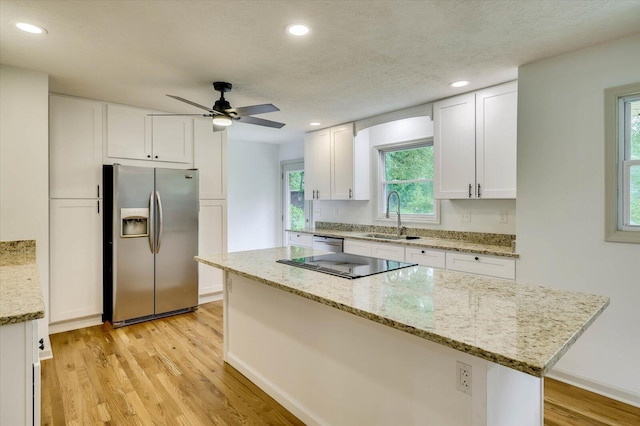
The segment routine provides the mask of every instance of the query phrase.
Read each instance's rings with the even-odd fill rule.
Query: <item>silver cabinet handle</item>
[[[317,199],[319,199],[319,190],[316,191]]]
[[[353,198],[352,197],[352,190],[350,187],[349,192],[349,199]]]
[[[154,206],[155,204],[154,191],[151,191],[149,200],[149,204],[150,212],[148,220],[149,224],[149,232],[148,237],[149,241],[149,245],[151,253],[154,253],[154,244],[155,246],[154,239],[155,232],[154,221]]]
[[[481,187],[480,183],[478,183],[477,196],[479,199],[481,196]]]
[[[159,253],[162,239],[163,231],[163,209],[160,195],[158,191],[156,191],[157,202],[158,204],[159,223],[159,227],[157,240],[156,253]]]
[[[472,185],[470,182],[468,189],[468,197],[471,198],[472,196]]]

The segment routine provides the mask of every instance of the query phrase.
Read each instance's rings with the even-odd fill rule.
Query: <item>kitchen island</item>
[[[609,298],[515,283],[511,281],[417,266],[352,280],[276,263],[277,259],[307,256],[318,253],[308,249],[289,247],[197,257],[197,261],[225,270],[225,360],[308,424],[542,425],[543,377],[609,303]],[[459,376],[460,371],[470,371],[470,378]]]

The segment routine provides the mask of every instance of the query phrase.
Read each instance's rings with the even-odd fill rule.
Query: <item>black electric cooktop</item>
[[[333,275],[349,279],[353,279],[390,271],[417,265],[416,263],[409,263],[343,253],[333,253],[327,254],[289,259],[281,259],[276,262]]]

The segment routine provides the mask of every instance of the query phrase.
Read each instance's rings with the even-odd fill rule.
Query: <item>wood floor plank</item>
[[[52,335],[50,339],[55,358],[42,362],[42,424],[50,426],[67,425],[253,425],[299,425],[303,423],[232,367],[223,362],[223,309],[221,301],[203,305],[195,312],[114,329],[108,324]],[[617,402],[550,379],[545,379],[545,426],[640,426],[640,409]]]

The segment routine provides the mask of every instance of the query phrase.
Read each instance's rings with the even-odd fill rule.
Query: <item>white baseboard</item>
[[[69,331],[103,324],[102,315],[98,314],[99,315],[92,316],[49,324],[49,335]]]
[[[221,291],[212,293],[199,295],[199,305],[212,302],[219,301],[223,299],[223,294],[222,289]]]
[[[565,371],[557,369],[552,369],[552,371],[546,376],[589,391],[627,404],[640,408],[640,394],[608,385],[600,382]]]

